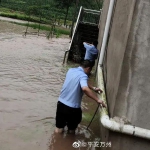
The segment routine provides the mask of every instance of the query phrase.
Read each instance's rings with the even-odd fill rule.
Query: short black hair
[[[81,66],[84,68],[90,67],[91,69],[93,66],[93,65],[91,61],[89,60],[83,60],[80,65]]]
[[[98,41],[96,39],[94,42],[93,40],[93,44],[96,48],[98,44]]]

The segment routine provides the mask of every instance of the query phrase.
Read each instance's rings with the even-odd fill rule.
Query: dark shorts
[[[67,106],[59,101],[58,101],[57,105],[56,118],[56,127],[59,128],[64,128],[67,124],[68,130],[75,130],[80,122],[81,122],[82,118],[82,113],[81,108],[74,108]]]

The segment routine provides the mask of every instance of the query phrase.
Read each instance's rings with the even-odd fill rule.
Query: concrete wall
[[[106,56],[105,59],[105,72],[106,90],[108,103],[109,107],[110,117],[118,116],[119,117],[126,117],[131,123],[133,125],[144,128],[150,129],[150,101],[149,103],[150,97],[150,46],[150,0],[116,0],[112,22],[110,30],[110,35],[108,43]],[[112,141],[112,150],[144,150],[144,149],[148,150],[150,147],[150,141],[139,138],[134,137],[113,132],[107,130],[102,127],[102,140]],[[103,12],[100,24],[99,43],[101,43],[107,11],[108,11],[109,1],[105,0]],[[99,44],[98,50],[102,44]]]

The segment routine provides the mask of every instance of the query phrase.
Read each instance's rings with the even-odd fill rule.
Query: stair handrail
[[[63,65],[65,62],[66,54],[69,52],[73,41],[76,30],[78,26],[80,17],[83,7],[81,6],[79,11],[77,19],[73,32],[72,37],[70,42],[69,49],[65,51],[64,60],[63,61]]]
[[[83,18],[84,18],[86,18],[85,16],[87,15],[85,14],[98,15],[98,17],[99,17],[101,13],[101,9],[99,10],[95,10],[83,8]],[[91,24],[96,25],[99,23],[94,23],[93,21],[93,23],[90,21],[85,21],[86,20],[84,19],[84,22],[83,20],[80,21],[86,24],[90,24],[93,25]]]
[[[92,12],[98,14],[101,12],[101,8],[100,11],[96,10],[88,9],[84,8],[83,10],[86,12]]]

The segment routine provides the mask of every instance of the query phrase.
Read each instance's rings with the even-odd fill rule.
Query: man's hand
[[[83,44],[87,44],[91,46],[93,46],[93,44],[87,42],[83,42]]]
[[[96,96],[97,95],[93,93],[91,89],[93,89],[92,86],[88,85],[90,86],[90,88],[85,86],[86,87],[82,87],[83,92],[89,97],[96,101],[96,102],[100,103],[102,107],[107,107],[105,103],[103,103],[105,102],[101,100]],[[102,90],[100,90],[98,87],[96,91],[101,91],[102,92]]]
[[[105,101],[99,100],[98,99],[98,103],[100,103],[100,107],[101,106],[106,108],[107,107],[105,103],[103,102]]]
[[[103,92],[100,88],[94,87],[93,86],[93,90],[98,93],[99,93],[99,94]]]

